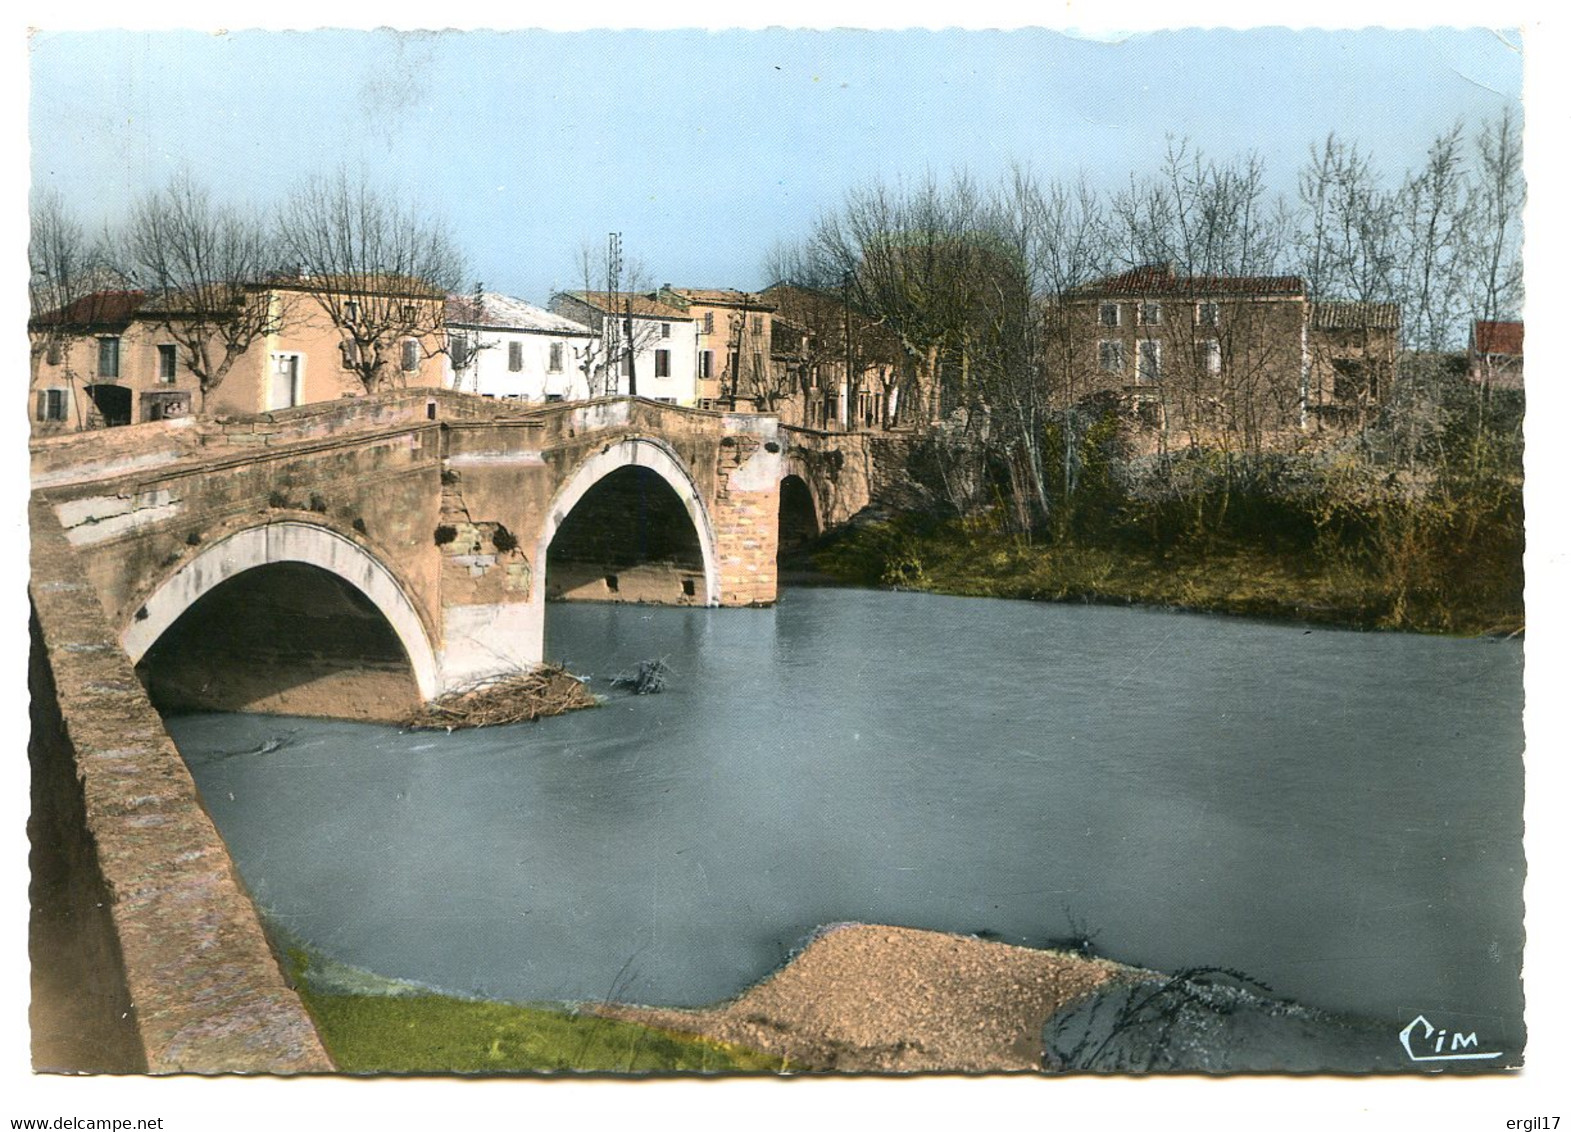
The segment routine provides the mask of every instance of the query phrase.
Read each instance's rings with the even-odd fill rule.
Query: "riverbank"
[[[759,1050],[803,1070],[875,1073],[902,1072],[1013,1072],[1041,1070],[1043,1063],[1043,1030],[1048,1021],[1095,991],[1136,970],[1105,960],[911,928],[847,924],[827,929],[782,969],[729,1003],[701,1010],[679,1010],[608,1004],[594,1009],[600,1015]]]
[[[450,1073],[591,1072],[619,1074],[805,1072],[1022,1072],[1042,1069],[1044,1026],[1095,992],[1143,973],[1107,960],[909,928],[845,924],[825,929],[785,966],[729,1003],[691,1011],[611,1003],[556,1007],[455,998],[341,968],[288,947],[294,979],[338,1069],[352,1073]]]
[[[1525,625],[1519,563],[1472,575],[1470,585],[1446,584],[1429,568],[1399,574],[1390,563],[1331,561],[1301,551],[1222,541],[1156,549],[1137,545],[1031,544],[959,521],[908,516],[848,529],[825,540],[810,557],[814,571],[839,583],[949,594],[1062,602],[1152,606],[1364,629],[1384,629],[1473,636],[1521,634]]]

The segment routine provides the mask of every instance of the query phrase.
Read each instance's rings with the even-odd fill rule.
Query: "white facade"
[[[695,406],[698,396],[699,323],[679,310],[643,296],[632,297],[632,333],[637,396],[684,406]],[[626,336],[626,306],[613,317],[606,312],[619,307],[598,294],[564,293],[554,297],[553,306],[564,318],[579,319],[601,331],[587,356],[590,396],[628,395],[632,390],[621,343]]]
[[[635,344],[636,390],[638,396],[685,406],[693,406],[697,399],[698,331],[694,321],[644,317],[634,314],[633,319],[633,335]],[[631,384],[624,365],[616,365],[616,388],[606,390],[612,395],[627,395]]]
[[[470,296],[450,298],[447,305],[448,354],[444,361],[444,384],[449,388],[497,399],[533,402],[588,399],[590,394],[581,363],[595,336],[588,327],[519,299],[495,293],[485,293],[477,300]]]

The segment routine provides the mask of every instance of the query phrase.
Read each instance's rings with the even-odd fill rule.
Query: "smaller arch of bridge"
[[[407,654],[421,697],[431,700],[440,692],[439,667],[426,629],[418,611],[393,573],[360,544],[323,526],[295,521],[284,521],[246,528],[218,541],[179,568],[156,589],[121,636],[122,645],[135,665],[174,622],[204,595],[231,578],[258,567],[285,562],[303,563],[322,569],[352,585],[374,605],[390,625]]]
[[[547,553],[557,531],[577,504],[605,476],[624,467],[642,467],[659,475],[678,496],[696,531],[702,558],[705,583],[705,603],[713,607],[719,604],[721,595],[716,540],[708,509],[688,468],[676,451],[664,442],[646,437],[629,437],[609,445],[587,458],[551,499],[536,547],[534,581],[536,600],[543,598],[545,590]]]

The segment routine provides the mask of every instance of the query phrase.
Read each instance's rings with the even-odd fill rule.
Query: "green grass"
[[[317,958],[298,946],[286,947],[290,972],[325,1047],[340,1072],[369,1074],[494,1074],[575,1072],[629,1074],[710,1073],[778,1073],[790,1068],[782,1059],[724,1043],[575,1012],[568,1008],[463,999],[418,991],[411,986]]]
[[[329,1054],[342,1072],[355,1073],[485,1074],[579,1072],[624,1074],[778,1072],[787,1067],[781,1059],[733,1046],[590,1015],[502,1003],[463,1000],[431,995],[405,996],[322,995],[307,993],[303,996]]]

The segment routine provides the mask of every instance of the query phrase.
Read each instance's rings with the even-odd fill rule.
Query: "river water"
[[[981,934],[1024,945],[1089,934],[1099,954],[1168,971],[1201,964],[1238,968],[1292,999],[1399,1029],[1421,1012],[1438,1026],[1477,1032],[1481,1047],[1522,1046],[1522,651],[1519,642],[1351,632],[1168,612],[833,589],[796,589],[772,609],[724,611],[583,604],[550,607],[547,650],[609,697],[603,708],[524,726],[447,734],[284,717],[207,715],[168,721],[254,897],[276,924],[341,963],[449,991],[518,1001],[613,1000],[696,1006],[730,997],[774,969],[820,925],[857,920]],[[665,693],[639,697],[611,690],[608,678],[658,656],[673,670]]]

